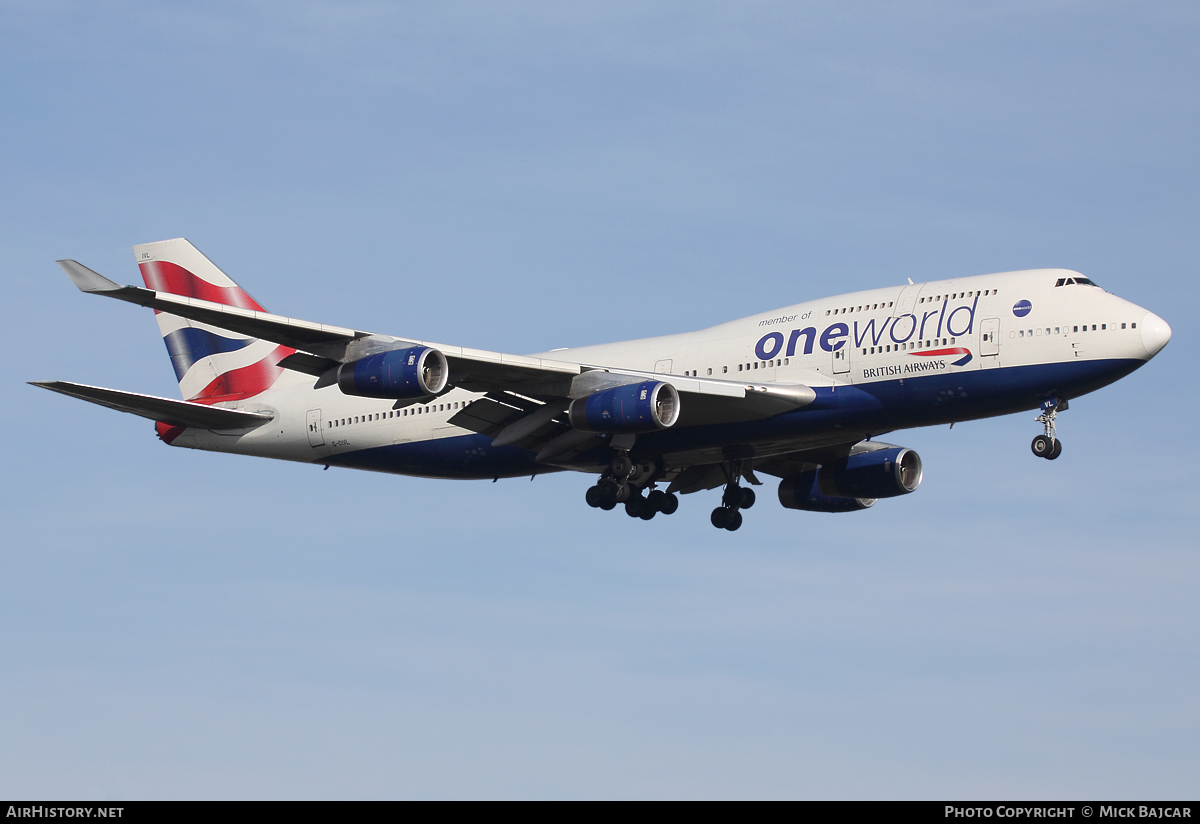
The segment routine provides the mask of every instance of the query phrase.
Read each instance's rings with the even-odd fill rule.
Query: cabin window
[[[1023,338],[1024,336],[1024,330],[1020,331],[1019,336]]]
[[[1096,324],[1092,324],[1091,326],[1091,330],[1095,332],[1097,328]]]
[[[723,374],[728,372],[728,368],[729,367],[725,366],[723,368]]]
[[[786,366],[790,364],[790,358],[785,358],[784,361],[784,365]]]
[[[758,367],[758,362],[754,362],[753,367],[755,369],[759,368]]]
[[[1107,326],[1106,324],[1101,324],[1101,330],[1106,330]]]

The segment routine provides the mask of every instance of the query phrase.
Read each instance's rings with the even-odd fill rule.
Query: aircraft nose
[[[1147,312],[1141,322],[1141,331],[1143,345],[1148,355],[1152,357],[1160,351],[1169,341],[1171,337],[1171,330],[1169,326],[1163,319],[1151,312]]]

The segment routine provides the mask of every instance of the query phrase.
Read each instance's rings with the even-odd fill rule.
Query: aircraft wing
[[[273,416],[221,408],[198,403],[60,381],[29,382],[33,385],[120,411],[137,415],[159,422],[182,426],[209,429],[240,429],[259,426],[271,420]]]
[[[238,333],[278,343],[301,351],[280,361],[280,366],[318,376],[327,385],[334,367],[380,352],[416,346],[436,348],[446,357],[450,367],[450,385],[470,391],[487,393],[508,409],[493,409],[490,418],[503,417],[503,429],[538,409],[513,408],[511,396],[524,397],[537,405],[583,397],[605,388],[647,380],[665,381],[689,397],[681,405],[680,425],[686,426],[760,419],[796,409],[815,400],[815,393],[807,384],[756,384],[702,377],[679,376],[486,351],[379,334],[305,321],[135,286],[121,286],[71,259],[57,262],[81,291],[130,302]],[[474,421],[458,415],[453,422],[475,431],[491,433],[501,420]],[[520,430],[516,438],[511,431],[502,436],[505,443],[519,443],[538,433]],[[542,413],[544,430],[554,430],[554,417]]]
[[[331,325],[315,323],[134,286],[122,286],[72,260],[57,261],[80,290],[144,306],[238,333],[285,345],[312,355],[281,361],[282,366],[319,375],[334,366],[380,352],[420,345],[436,348],[446,356],[450,364],[455,385],[473,391],[484,391],[496,387],[549,378],[577,376],[582,370],[578,364],[435,344],[419,340],[375,334]]]

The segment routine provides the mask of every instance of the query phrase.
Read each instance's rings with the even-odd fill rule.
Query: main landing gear
[[[748,509],[754,505],[756,498],[754,490],[748,487],[743,488],[739,484],[741,474],[736,467],[732,467],[727,472],[728,481],[722,496],[722,506],[718,507],[712,511],[710,521],[714,527],[731,531],[739,529],[743,522],[743,517],[740,510]]]
[[[1058,458],[1062,451],[1062,442],[1057,439],[1055,421],[1058,412],[1067,409],[1067,402],[1056,399],[1050,399],[1042,403],[1042,413],[1035,420],[1043,424],[1045,429],[1044,434],[1036,436],[1032,441],[1031,450],[1036,456],[1051,460]]]
[[[614,458],[608,471],[601,476],[597,484],[587,489],[586,500],[590,506],[608,511],[623,503],[628,516],[648,521],[659,513],[670,515],[678,509],[679,501],[675,494],[656,489],[652,480],[654,473],[647,468],[632,462],[627,453],[621,450]]]

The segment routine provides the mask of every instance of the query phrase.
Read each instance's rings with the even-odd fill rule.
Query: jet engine
[[[389,351],[365,357],[337,367],[337,383],[343,394],[384,399],[405,399],[437,395],[445,389],[449,376],[448,362],[440,351],[427,347],[415,347],[407,349]]]
[[[821,492],[830,497],[876,498],[887,498],[911,493],[918,487],[922,479],[922,463],[917,453],[901,446],[855,453],[833,464],[820,467],[817,482]]]
[[[781,482],[778,491],[780,503],[786,508],[809,511],[835,513],[855,511],[868,508],[875,503],[875,498],[868,498],[829,496],[823,493],[818,482],[819,471],[815,469],[784,478]]]
[[[677,390],[669,383],[650,381],[605,389],[571,402],[569,409],[569,420],[574,429],[593,432],[614,434],[647,432],[672,426],[679,417],[680,401]]]
[[[922,465],[917,452],[901,447],[887,447],[852,454],[840,461],[788,477],[781,482],[778,493],[781,504],[786,508],[823,512],[846,512],[864,509],[873,505],[877,499],[897,496],[910,493],[918,487],[922,479]]]

